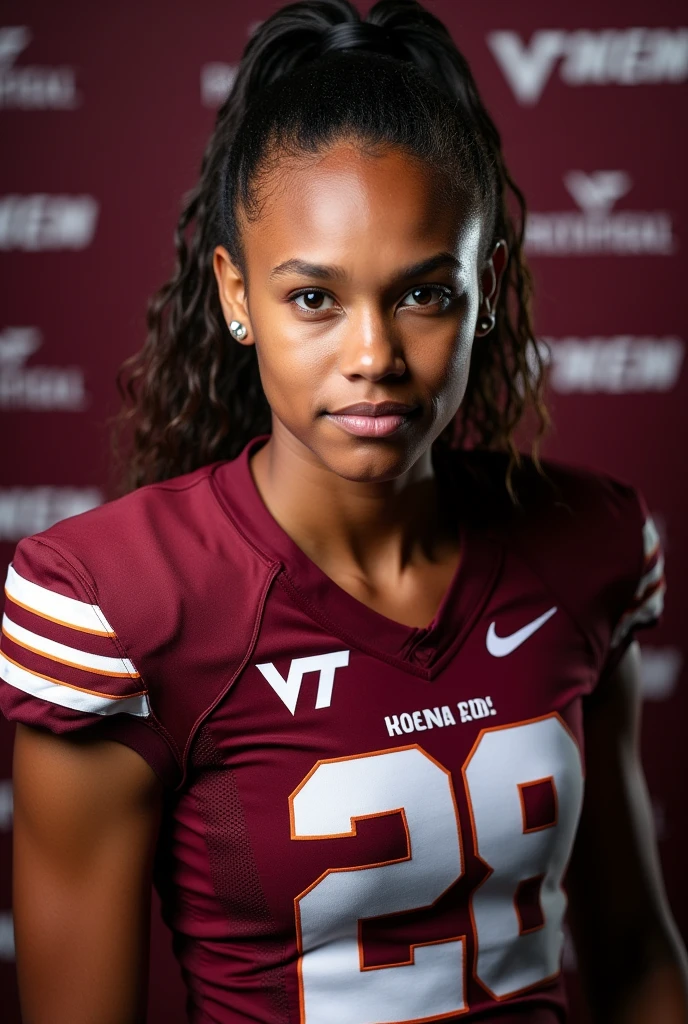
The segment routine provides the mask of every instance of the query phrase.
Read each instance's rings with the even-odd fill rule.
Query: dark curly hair
[[[466,197],[482,211],[485,256],[500,237],[507,242],[509,257],[493,330],[480,345],[474,346],[467,388],[461,407],[434,444],[498,449],[509,453],[507,480],[519,457],[515,434],[527,411],[535,415],[533,453],[549,421],[543,401],[543,363],[533,336],[530,308],[531,279],[523,254],[525,203],[504,162],[499,134],[479,96],[470,68],[442,23],[416,0],[379,0],[364,21],[349,0],[304,0],[281,8],[258,27],[246,45],[231,92],[218,113],[215,128],[204,155],[199,183],[186,197],[175,235],[177,258],[173,277],[150,299],[147,315],[148,336],[141,350],[125,362],[117,379],[124,404],[117,423],[129,440],[125,490],[169,478],[217,460],[234,458],[252,437],[271,430],[270,409],[261,385],[255,346],[242,346],[232,340],[221,310],[211,259],[215,246],[222,243],[243,272],[244,266],[238,214],[250,219],[260,214],[261,184],[283,154],[318,153],[340,139],[353,138],[365,147],[398,146],[442,171],[452,193]]]

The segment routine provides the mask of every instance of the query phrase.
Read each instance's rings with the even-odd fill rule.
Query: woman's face
[[[266,185],[260,219],[242,225],[246,280],[221,246],[215,250],[214,265],[225,317],[241,321],[249,330],[241,344],[255,344],[262,383],[273,414],[273,433],[346,479],[367,481],[392,479],[406,472],[423,454],[456,413],[464,395],[478,314],[493,310],[507,253],[502,242],[487,262],[480,260],[480,216],[450,200],[446,186],[428,167],[395,148],[370,156],[351,143],[337,145],[322,156],[282,162]],[[398,402],[410,407],[408,415],[337,418],[335,413],[355,403]]]

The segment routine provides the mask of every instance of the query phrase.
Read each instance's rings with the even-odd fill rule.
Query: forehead
[[[241,225],[247,263],[275,265],[290,256],[318,253],[319,263],[330,253],[339,262],[376,260],[379,264],[401,258],[408,264],[409,249],[461,250],[463,262],[479,247],[480,217],[472,205],[451,189],[447,177],[398,147],[369,151],[354,143],[340,143],[322,154],[288,157],[278,160],[260,186],[260,213],[256,220]]]

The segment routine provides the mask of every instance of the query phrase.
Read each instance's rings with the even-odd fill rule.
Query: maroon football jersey
[[[609,478],[546,464],[546,480],[528,463],[518,477],[519,505],[504,496],[505,459],[495,454],[432,452],[444,500],[455,510],[461,531],[461,560],[433,621],[423,628],[405,626],[365,606],[326,576],[283,531],[259,497],[249,459],[269,435],[260,435],[235,459],[138,491],[20,542],[8,574],[0,667],[0,701],[6,717],[62,733],[88,729],[136,748],[168,788],[154,876],[189,991],[189,1017],[194,1023],[384,1024],[457,1019],[548,1024],[566,1019],[560,967],[566,900],[562,885],[579,818],[584,788],[583,702],[603,681],[638,629],[658,620],[664,590],[663,562],[655,529],[637,492]]]

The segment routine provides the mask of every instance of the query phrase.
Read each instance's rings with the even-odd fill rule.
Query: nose
[[[400,377],[407,371],[402,346],[399,336],[389,318],[380,310],[367,307],[356,316],[348,315],[340,347],[340,372],[348,378],[362,377],[372,380],[377,380],[389,376]]]

